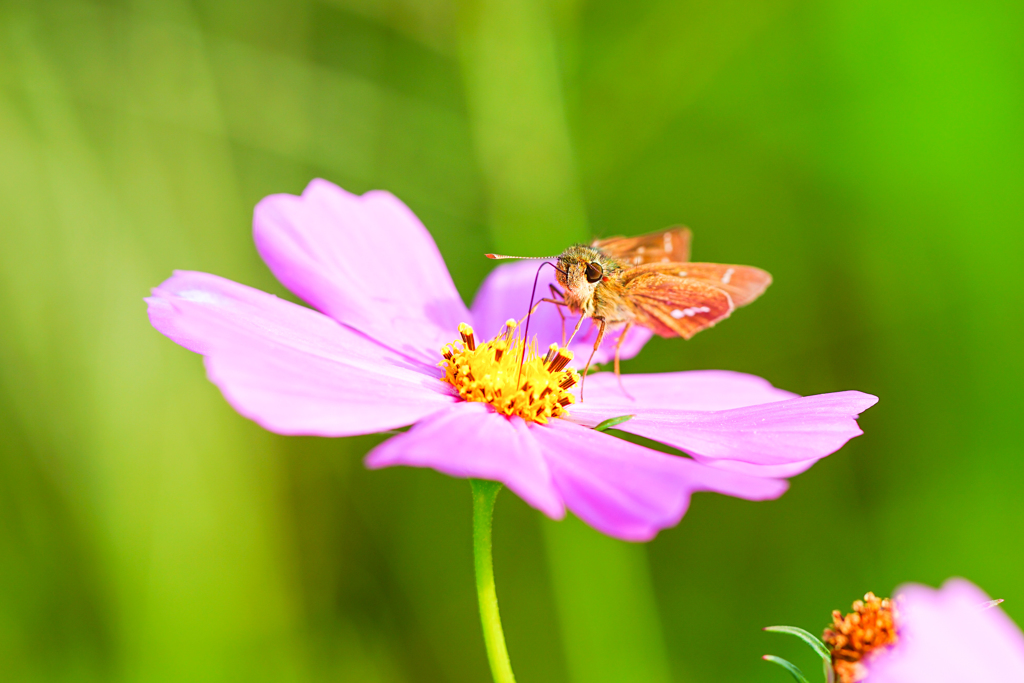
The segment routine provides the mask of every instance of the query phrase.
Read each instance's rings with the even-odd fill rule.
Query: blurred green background
[[[486,681],[488,675],[472,586],[469,485],[427,470],[365,471],[360,457],[382,437],[335,440],[277,437],[236,415],[205,379],[200,360],[149,328],[142,298],[175,268],[209,271],[283,295],[250,242],[251,208],[267,193],[298,192],[316,175],[358,192],[385,187],[406,201],[431,229],[467,301],[490,267],[484,251],[545,254],[592,234],[640,233],[683,222],[694,228],[696,259],[758,264],[776,280],[762,301],[691,341],[655,339],[626,371],[726,368],[756,373],[789,390],[811,393],[857,388],[882,397],[860,422],[867,434],[796,479],[786,497],[760,504],[700,493],[683,522],[645,546],[614,542],[574,522],[552,523],[508,493],[500,496],[495,521],[498,588],[512,661],[523,683],[787,681],[786,673],[758,660],[766,651],[786,656],[817,674],[810,650],[759,627],[782,622],[817,630],[867,589],[886,594],[905,580],[936,584],[955,574],[974,580],[1024,623],[1024,451],[1022,447],[1024,296],[1019,282],[1024,250],[1024,6],[1014,2],[567,0],[108,0],[1,1],[0,6],[0,678],[6,681]]]

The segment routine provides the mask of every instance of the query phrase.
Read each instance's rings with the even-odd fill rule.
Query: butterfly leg
[[[573,332],[568,341],[564,346],[571,344],[575,336],[578,332],[583,323],[585,317],[581,314],[580,318],[574,328]]]
[[[620,350],[625,338],[633,323],[631,322],[627,322],[616,343],[614,359],[614,370],[619,386],[622,391],[628,398],[633,399],[622,383],[620,371]]]
[[[561,333],[562,347],[566,346],[566,319],[560,305],[557,308],[561,321],[562,335]],[[562,291],[553,284],[549,284],[549,288],[551,292],[552,296],[560,300],[564,303],[564,295]]]
[[[538,309],[541,304],[546,302],[555,304],[558,308],[560,314],[563,318],[564,323],[564,315],[561,311],[561,307],[567,307],[568,303],[561,301],[557,301],[553,299],[547,298],[543,298],[535,305],[528,315],[532,315]]]
[[[592,352],[584,369],[580,387],[580,401],[583,402],[583,385],[591,363],[596,352],[602,343],[606,328],[606,322],[604,318],[593,317],[593,320],[597,321],[600,325],[596,341],[595,341]]]
[[[627,322],[617,341],[615,349],[614,362],[614,371],[617,377],[620,376],[620,350],[625,338],[633,323],[631,322]]]

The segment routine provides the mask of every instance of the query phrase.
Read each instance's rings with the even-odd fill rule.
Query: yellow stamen
[[[559,345],[552,343],[549,347],[548,351],[544,358],[544,364],[548,366],[558,353],[559,349]]]
[[[475,345],[474,331],[467,323],[460,323],[458,330],[462,338],[464,345],[471,351],[475,350],[476,346]]]
[[[572,358],[572,353],[553,344],[546,357],[539,356],[535,344],[527,345],[522,339],[515,337],[516,323],[510,320],[501,334],[493,340],[477,345],[472,327],[464,323],[459,325],[461,345],[457,339],[440,350],[444,360],[438,365],[446,370],[443,380],[455,388],[463,400],[490,403],[499,413],[509,416],[516,415],[529,422],[547,423],[548,419],[567,415],[566,407],[575,402],[575,397],[566,391],[579,381],[578,372],[566,366]]]
[[[548,370],[552,372],[557,372],[563,369],[573,358],[573,353],[567,349],[559,349],[555,356],[547,365]]]

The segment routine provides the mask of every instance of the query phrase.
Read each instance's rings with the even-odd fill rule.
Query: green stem
[[[471,479],[473,499],[473,533],[474,559],[479,606],[484,638],[489,662],[495,683],[511,683],[515,681],[505,643],[499,612],[493,571],[492,552],[492,522],[495,499],[503,484],[491,481]]]

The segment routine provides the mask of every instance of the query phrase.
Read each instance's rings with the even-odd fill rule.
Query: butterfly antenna
[[[526,260],[546,260],[557,259],[559,256],[548,256],[542,257],[532,256],[521,256],[505,255],[486,253],[485,256],[490,259],[495,260],[515,259]]]
[[[522,369],[527,352],[528,344],[528,336],[530,321],[532,315],[536,289],[539,279],[540,272],[546,264],[555,267],[553,263],[546,262],[541,264],[536,273],[531,295],[526,321],[523,340],[523,349],[520,361],[519,371],[517,377],[517,388],[521,380]]]
[[[550,261],[560,258],[556,256],[539,257],[533,256],[521,256],[505,255],[486,253],[485,256],[490,259],[495,260],[517,259],[522,260],[543,260]],[[556,270],[566,276],[566,271],[563,270],[552,264]]]

